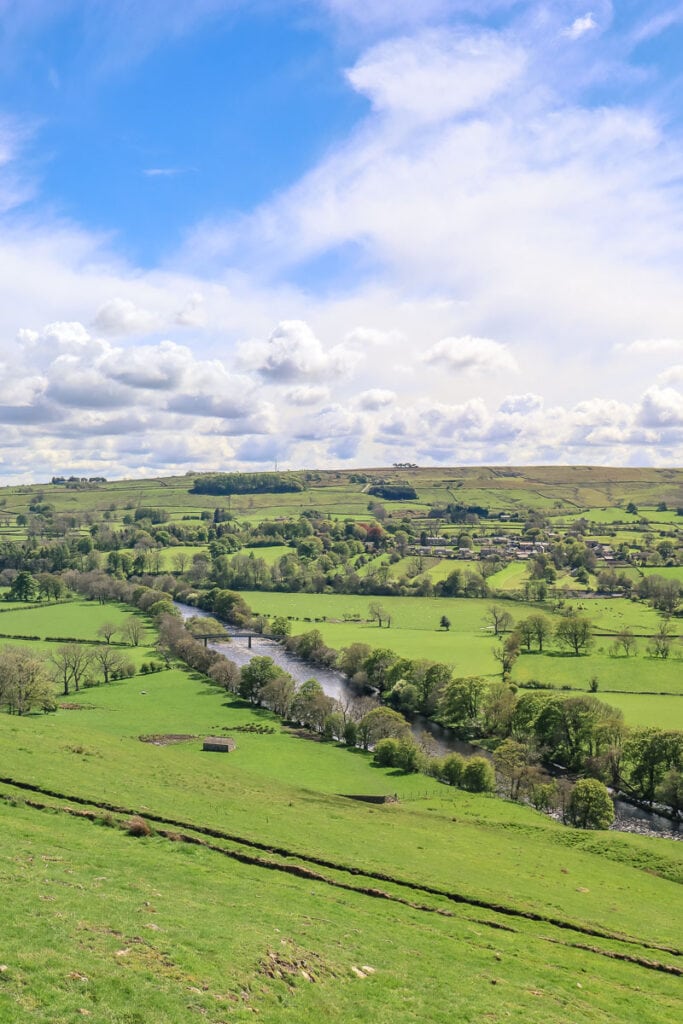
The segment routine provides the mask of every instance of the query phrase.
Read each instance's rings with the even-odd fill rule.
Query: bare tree
[[[135,615],[131,615],[126,620],[122,629],[122,634],[125,640],[129,642],[131,646],[138,647],[144,634],[144,625],[141,619]]]
[[[496,605],[490,605],[486,612],[485,621],[493,628],[494,634],[497,637],[510,628],[513,622],[512,617],[509,612]]]
[[[109,683],[112,676],[128,667],[122,654],[109,646],[103,646],[95,649],[92,653],[92,662],[99,667],[103,675],[103,679],[105,684]]]
[[[93,651],[84,645],[76,643],[71,643],[58,646],[49,659],[55,670],[55,678],[63,687],[63,695],[68,697],[70,690],[70,685],[73,684],[74,690],[79,691],[82,682],[93,663]]]
[[[98,628],[97,635],[105,639],[107,644],[110,644],[112,638],[118,631],[118,626],[110,621],[106,621]]]

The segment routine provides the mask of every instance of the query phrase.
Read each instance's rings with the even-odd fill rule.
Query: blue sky
[[[0,475],[8,480],[40,479],[71,470],[114,476],[221,467],[380,465],[408,459],[424,464],[563,462],[679,465],[683,456],[683,109],[681,102],[683,3],[672,0],[421,0],[0,0],[0,423]]]

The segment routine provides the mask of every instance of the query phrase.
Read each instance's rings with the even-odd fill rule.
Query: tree
[[[105,639],[106,643],[110,644],[112,638],[118,631],[118,626],[110,621],[106,621],[100,625],[97,631],[97,635]]]
[[[285,616],[275,616],[271,622],[269,631],[271,635],[284,638],[291,634],[291,624]]]
[[[320,683],[314,679],[309,679],[300,686],[291,703],[291,713],[293,718],[303,724],[319,732],[323,730],[326,717],[334,711],[337,705],[334,699],[326,695]]]
[[[650,643],[646,648],[651,657],[666,660],[669,656],[671,650],[672,636],[671,628],[668,621],[664,620],[661,624],[657,632],[653,636]]]
[[[592,630],[590,621],[585,617],[573,613],[561,619],[556,628],[555,635],[560,645],[569,649],[577,656],[588,651],[592,643]]]
[[[379,628],[381,628],[383,623],[388,618],[388,614],[382,605],[376,601],[372,601],[368,607],[368,613],[372,621],[377,620]]]
[[[636,795],[650,803],[654,800],[657,788],[662,782],[667,772],[673,769],[680,770],[683,766],[683,732],[667,731],[657,728],[649,727],[634,730],[623,745],[623,757],[625,780],[632,788]]]
[[[621,650],[626,657],[637,654],[638,648],[637,642],[633,633],[629,628],[625,628],[616,636],[610,651],[615,657]]]
[[[21,570],[16,576],[10,587],[10,600],[28,602],[35,598],[37,590],[37,582],[29,571]]]
[[[395,662],[399,660],[397,655],[391,650],[387,649],[375,649],[366,659],[363,666],[367,679],[368,684],[376,688],[382,693],[387,686],[389,669],[393,666]]]
[[[377,743],[381,739],[388,737],[402,738],[409,733],[409,726],[403,715],[386,707],[376,707],[365,715],[357,725],[357,739],[361,746],[366,750]]]
[[[614,809],[612,801],[604,784],[595,779],[588,778],[579,780],[574,787],[569,801],[568,816],[571,823],[577,827],[585,829],[607,829],[614,820]]]
[[[337,667],[349,678],[354,681],[363,682],[366,680],[359,678],[359,674],[364,673],[363,669],[364,663],[371,653],[371,649],[370,645],[362,643],[354,643],[340,650],[337,662]]]
[[[440,621],[440,627],[449,632],[451,625],[451,621],[446,615],[442,615]]]
[[[520,651],[520,636],[516,631],[509,634],[504,641],[492,649],[492,653],[494,657],[501,665],[503,680],[509,675],[516,660],[518,659]]]
[[[49,659],[54,668],[56,680],[63,686],[63,696],[69,696],[71,683],[77,693],[80,689],[81,685],[93,663],[93,651],[84,645],[76,643],[68,643],[55,648]]]
[[[460,677],[448,682],[443,689],[438,705],[438,719],[445,725],[463,731],[471,732],[478,729],[480,722],[480,716],[486,691],[486,683],[479,677]]]
[[[38,705],[46,711],[55,709],[53,690],[47,674],[45,662],[36,656],[30,649],[22,647],[4,647],[0,652],[0,701],[8,706],[9,710],[19,715],[28,714],[34,706]]]
[[[506,739],[496,749],[493,755],[493,760],[496,772],[501,780],[509,797],[515,801],[519,798],[521,786],[527,775],[530,762],[530,751],[527,745],[511,739]]]
[[[94,649],[92,653],[92,663],[98,666],[103,675],[104,684],[109,684],[111,677],[117,674],[128,674],[128,669],[132,667],[131,663],[126,661],[120,652],[106,645]]]
[[[496,605],[491,605],[487,610],[485,617],[485,621],[493,628],[494,636],[498,637],[502,633],[508,630],[512,624],[512,617],[509,612]]]
[[[232,693],[238,693],[241,675],[239,666],[234,662],[222,656],[213,662],[209,669],[208,674],[211,679],[219,686]]]
[[[683,809],[683,773],[678,768],[672,768],[666,774],[656,792],[656,796],[659,801],[670,806],[674,814],[678,815]]]
[[[260,694],[262,702],[283,718],[289,718],[297,691],[295,682],[291,675],[283,672],[272,679],[261,687]]]
[[[542,654],[544,643],[552,634],[552,625],[545,615],[539,614],[532,614],[528,620],[539,652]]]
[[[246,665],[242,666],[239,690],[240,696],[254,704],[259,704],[261,700],[260,693],[261,688],[265,686],[284,671],[274,663],[273,659],[267,656],[254,656]]]

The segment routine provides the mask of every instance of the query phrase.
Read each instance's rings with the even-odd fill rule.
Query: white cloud
[[[358,355],[340,344],[326,351],[308,324],[299,320],[280,322],[266,342],[251,341],[242,345],[240,351],[241,361],[246,368],[258,371],[265,379],[277,383],[344,374],[349,372],[358,362]]]
[[[360,409],[369,411],[382,409],[396,402],[396,394],[392,391],[385,389],[375,388],[362,392],[357,399],[357,404]]]
[[[577,40],[588,33],[596,30],[599,26],[592,12],[590,12],[580,17],[577,17],[569,28],[565,31],[564,35],[571,40]]]
[[[437,121],[477,108],[488,101],[518,77],[524,66],[523,50],[507,45],[496,35],[467,36],[460,33],[428,30],[421,35],[381,43],[363,55],[356,65],[347,72],[349,80],[356,90],[368,96],[377,110],[411,116],[421,121]]]
[[[330,395],[329,388],[324,386],[306,385],[301,385],[289,389],[285,391],[283,396],[285,401],[296,406],[307,406],[318,405],[328,400]]]
[[[490,339],[466,335],[459,337],[450,337],[442,339],[429,348],[421,358],[424,363],[441,366],[451,371],[471,374],[480,373],[491,373],[518,372],[519,368],[516,361],[505,345]]]
[[[109,300],[98,309],[93,321],[94,329],[110,336],[149,333],[161,328],[163,320],[156,314],[137,306],[131,300],[118,297]]]
[[[649,339],[642,339],[626,344],[619,344],[615,346],[615,351],[636,355],[669,355],[683,352],[683,339],[671,338],[651,338]]]
[[[646,391],[643,397],[640,414],[640,421],[644,427],[658,428],[679,427],[683,426],[683,392],[671,387],[664,388],[652,387]]]

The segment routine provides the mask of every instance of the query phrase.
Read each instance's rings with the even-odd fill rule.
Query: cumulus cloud
[[[240,351],[243,366],[257,371],[266,379],[275,383],[284,383],[330,375],[335,376],[349,372],[358,362],[358,355],[346,347],[339,345],[326,350],[309,325],[302,320],[281,321],[266,342],[251,341],[242,345]]]
[[[330,393],[329,389],[325,386],[305,385],[300,385],[286,390],[283,396],[286,402],[296,406],[308,406],[317,405],[328,400]]]
[[[505,345],[490,339],[467,335],[459,337],[450,337],[442,339],[429,348],[422,357],[422,361],[428,364],[442,366],[452,371],[468,374],[506,372],[518,372],[519,368],[515,359]]]
[[[396,400],[396,394],[392,391],[385,389],[375,388],[362,392],[357,399],[357,404],[360,409],[369,411],[381,409],[393,404]]]
[[[544,403],[543,397],[535,394],[524,394],[522,395],[510,395],[506,397],[500,405],[499,410],[502,414],[509,415],[517,415],[526,416],[530,414],[539,412],[543,409]]]
[[[118,297],[111,299],[102,305],[97,311],[93,321],[93,326],[96,330],[110,336],[149,333],[162,327],[163,319],[156,314],[137,306],[131,300]]]
[[[434,122],[474,109],[487,102],[519,76],[524,66],[524,52],[520,49],[506,44],[500,37],[493,34],[469,36],[454,32],[427,30],[420,36],[382,42],[365,53],[347,75],[354,88],[370,98],[376,110],[410,115],[421,121]]]
[[[647,390],[643,397],[641,407],[639,419],[643,426],[655,428],[683,427],[683,392],[671,387],[661,388],[655,386]]]

